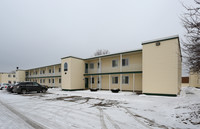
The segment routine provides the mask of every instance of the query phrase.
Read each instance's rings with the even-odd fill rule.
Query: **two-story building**
[[[172,36],[170,37],[148,41],[142,43],[142,49],[111,54],[89,58],[84,59],[76,57],[70,56],[61,58],[61,64],[52,65],[24,70],[16,70],[16,81],[32,81],[37,82],[43,85],[47,85],[50,87],[60,87],[64,90],[79,90],[91,88],[98,88],[101,90],[110,90],[118,87],[122,91],[126,91],[141,92],[145,94],[170,95],[176,96],[180,92],[181,84],[181,52],[179,40],[179,36]]]
[[[114,88],[118,88],[122,91],[132,91],[136,92],[138,91],[146,94],[169,95],[175,95],[179,94],[181,86],[181,52],[179,40],[178,36],[169,37],[145,42],[142,43],[143,49],[112,54],[90,58],[84,59],[79,58],[71,56],[61,58],[62,76],[61,74],[62,82],[62,90],[76,90],[90,88],[97,88],[105,90],[110,90]]]
[[[55,64],[53,65],[45,66],[31,69],[25,70],[26,74],[26,81],[31,81],[40,83],[42,85],[46,85],[50,87],[61,87],[61,64]]]

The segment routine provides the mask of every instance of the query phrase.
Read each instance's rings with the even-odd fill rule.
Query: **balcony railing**
[[[142,71],[142,65],[136,64],[132,65],[124,66],[122,66],[120,71],[120,66],[116,67],[103,67],[102,66],[101,71],[97,68],[92,69],[88,69],[88,72],[89,74],[94,73],[102,73],[117,72],[122,72],[137,71]]]
[[[61,76],[61,72],[57,72],[59,73],[51,73],[43,74],[31,75],[26,76],[28,77],[41,77],[54,76]]]

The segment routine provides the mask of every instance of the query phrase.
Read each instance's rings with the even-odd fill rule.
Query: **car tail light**
[[[7,86],[4,87],[7,88]]]

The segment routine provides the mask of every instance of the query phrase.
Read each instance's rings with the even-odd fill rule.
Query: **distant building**
[[[189,81],[189,86],[196,87],[200,87],[200,74],[196,73],[190,72]]]
[[[179,40],[178,36],[169,37],[145,42],[142,43],[143,48],[138,50],[129,51],[112,54],[105,55],[96,57],[83,59],[76,57],[70,56],[61,58],[61,64],[51,65],[37,68],[29,69],[24,71],[16,72],[17,77],[16,81],[34,81],[46,85],[53,87],[60,87],[64,90],[79,90],[91,88],[98,88],[104,90],[110,90],[118,87],[122,91],[126,91],[141,92],[145,94],[162,95],[170,95],[175,96],[179,94],[181,86],[181,52]]]
[[[189,77],[182,77],[182,85],[181,83],[182,87],[189,86]]]

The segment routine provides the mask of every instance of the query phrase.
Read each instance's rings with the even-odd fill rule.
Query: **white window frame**
[[[119,63],[118,59],[113,59],[115,60],[112,60],[112,68],[114,68],[118,67],[118,63],[119,65],[118,61]],[[113,61],[115,61],[116,62],[116,66],[113,66]]]
[[[117,84],[119,83],[119,77],[117,76],[112,76],[112,84]],[[117,83],[116,82],[115,78],[116,79],[117,77]]]
[[[122,84],[129,84],[129,76],[122,76]],[[126,77],[128,77],[128,83],[126,83]]]
[[[123,67],[129,66],[129,58],[124,58],[122,59],[122,65]],[[125,60],[125,65],[123,65],[123,60]],[[128,61],[126,62],[126,60]],[[127,63],[127,64],[126,64]]]
[[[94,69],[94,64],[95,63],[89,63],[89,67],[90,69]],[[91,67],[92,65],[93,67]]]

